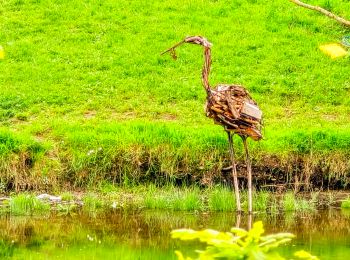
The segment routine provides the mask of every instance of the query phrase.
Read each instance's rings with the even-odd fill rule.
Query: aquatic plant
[[[208,229],[201,231],[197,231],[190,229],[181,229],[173,230],[171,233],[172,238],[186,241],[197,240],[203,243],[207,244],[205,250],[195,250],[199,257],[195,259],[253,259],[285,259],[279,253],[277,249],[282,245],[291,241],[294,235],[290,233],[280,233],[263,236],[264,230],[262,222],[258,221],[253,224],[253,228],[248,231],[240,228],[231,228],[230,232],[220,232],[212,229]],[[318,260],[318,258],[305,251],[298,251],[293,254],[298,259]],[[179,260],[190,260],[190,257],[184,257],[182,251],[175,251],[176,254]]]

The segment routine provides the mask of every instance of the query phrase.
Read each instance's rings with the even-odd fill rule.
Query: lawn
[[[213,42],[211,84],[236,83],[245,85],[264,113],[264,139],[258,143],[250,141],[254,166],[272,171],[277,169],[285,174],[295,174],[301,182],[313,175],[321,173],[321,179],[337,178],[343,186],[348,182],[346,175],[350,170],[349,156],[350,138],[350,100],[349,57],[332,60],[319,50],[319,45],[340,41],[350,30],[323,15],[297,6],[286,0],[241,0],[221,1],[196,0],[144,1],[108,0],[72,1],[9,0],[0,2],[0,43],[5,51],[5,59],[0,61],[0,189],[28,189],[57,188],[66,183],[76,186],[91,186],[105,179],[122,184],[155,179],[161,183],[191,176],[192,180],[204,180],[221,174],[220,169],[228,165],[226,133],[204,115],[205,93],[201,84],[202,48],[186,44],[179,48],[177,61],[159,54],[188,35],[203,35]],[[350,2],[345,0],[318,0],[308,3],[320,5],[350,20]],[[241,164],[242,160],[241,145],[237,137],[236,148]]]

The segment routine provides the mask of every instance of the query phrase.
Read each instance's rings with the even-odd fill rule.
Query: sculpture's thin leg
[[[232,136],[230,131],[227,131],[228,136],[228,140],[230,149],[230,157],[232,165],[232,174],[233,178],[235,195],[236,201],[237,211],[240,212],[241,212],[241,208],[240,199],[239,189],[237,173],[236,164],[234,156],[234,152]]]
[[[248,185],[247,183],[248,189],[248,213],[251,214],[252,212],[252,176],[251,163],[248,149],[247,142],[247,137],[245,136],[241,136],[241,137],[243,141],[245,152],[246,161],[247,171],[247,175]]]
[[[252,227],[253,219],[253,214],[248,214],[248,220],[247,227],[248,229],[247,228],[248,232]]]
[[[240,228],[241,224],[241,216],[242,216],[241,212],[238,212],[236,215],[236,228]]]

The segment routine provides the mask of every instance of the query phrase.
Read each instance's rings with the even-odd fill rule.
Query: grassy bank
[[[201,86],[200,73],[202,62],[202,50],[196,46],[184,46],[179,50],[177,62],[158,54],[187,35],[201,34],[213,42],[213,64],[211,82],[239,83],[245,85],[264,112],[264,140],[258,143],[250,142],[255,173],[272,177],[257,184],[291,183],[299,187],[343,188],[348,186],[350,135],[348,57],[333,61],[319,51],[318,45],[330,42],[336,42],[350,31],[325,17],[282,0],[274,1],[155,1],[151,3],[142,1],[37,1],[17,0],[0,3],[1,22],[0,43],[5,49],[6,57],[0,61],[0,190],[56,189],[65,186],[84,187],[93,186],[104,180],[125,185],[149,181],[161,184],[178,182],[199,183],[206,185],[227,181],[220,169],[229,165],[225,132],[203,115],[204,92]],[[321,5],[345,17],[350,17],[350,5],[348,1],[328,1],[316,0],[312,3]],[[236,140],[239,165],[243,164],[240,141]]]
[[[156,187],[155,185],[143,186],[137,186],[130,188],[122,188],[119,186],[114,186],[106,185],[97,190],[83,193],[70,192],[56,193],[57,197],[45,194],[37,196],[33,193],[25,193],[13,194],[8,197],[2,197],[0,204],[0,213],[4,214],[19,215],[33,215],[48,214],[53,211],[60,215],[74,215],[81,210],[90,214],[94,214],[100,212],[107,212],[116,210],[127,211],[163,210],[170,211],[205,212],[235,212],[237,210],[233,192],[229,187],[217,186],[212,188],[202,189],[195,187],[180,187],[168,186]],[[340,207],[347,208],[349,203],[348,194],[331,192],[327,193],[316,192],[304,194],[294,194],[293,192],[279,193],[275,193],[264,191],[256,191],[253,195],[253,209],[254,213],[272,213],[272,215],[287,212],[313,212],[319,209],[323,209],[333,207]],[[247,191],[242,190],[241,195],[242,210],[246,213],[248,208]]]

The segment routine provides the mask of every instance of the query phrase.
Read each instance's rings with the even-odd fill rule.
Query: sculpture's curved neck
[[[160,54],[163,54],[169,52],[170,52],[173,58],[176,59],[176,56],[175,49],[179,46],[184,43],[188,43],[195,44],[203,46],[204,50],[204,63],[202,71],[202,82],[207,94],[211,94],[211,89],[209,83],[209,77],[211,62],[211,49],[210,49],[212,45],[207,39],[201,36],[191,36],[187,37],[182,41],[176,44],[172,47],[165,51]]]
[[[211,62],[211,51],[210,47],[204,47],[204,63],[202,71],[202,82],[207,94],[209,94],[211,90],[209,82],[209,77]]]

